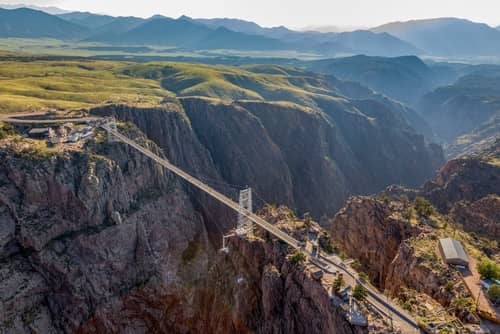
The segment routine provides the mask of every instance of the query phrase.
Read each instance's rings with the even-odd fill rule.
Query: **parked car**
[[[80,134],[79,133],[75,133],[75,134],[70,135],[67,140],[67,142],[73,143],[78,142],[80,138]]]

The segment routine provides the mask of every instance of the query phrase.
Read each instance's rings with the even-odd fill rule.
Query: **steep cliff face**
[[[223,181],[228,185],[251,186],[264,201],[291,206],[300,213],[309,212],[318,218],[324,215],[334,215],[350,194],[366,194],[380,191],[390,184],[399,183],[409,186],[418,186],[434,174],[444,161],[440,146],[429,144],[419,132],[425,131],[425,126],[413,111],[395,102],[376,94],[368,89],[295,68],[265,65],[234,67],[173,63],[129,64],[120,71],[121,75],[158,82],[165,90],[165,98],[161,106],[148,108],[113,106],[94,109],[93,113],[114,115],[123,120],[131,121],[164,150],[166,155],[175,163],[198,176]],[[198,161],[184,159],[185,152],[192,152]]]
[[[384,289],[397,289],[401,286],[396,286],[391,282],[387,282],[387,276],[395,270],[393,260],[399,255],[403,241],[411,237],[417,236],[421,231],[419,227],[408,223],[400,215],[394,214],[395,208],[383,201],[367,197],[354,197],[349,200],[330,223],[330,233],[333,240],[339,244],[348,255],[360,261],[364,271],[370,276],[374,283]]]
[[[456,203],[450,211],[450,215],[452,219],[463,226],[464,230],[487,236],[495,240],[500,240],[500,197],[494,195],[490,195],[473,202],[465,202],[463,201]]]
[[[454,204],[460,201],[476,201],[490,194],[500,194],[500,167],[490,163],[479,159],[469,158],[463,158],[450,161],[440,170],[435,179],[426,183],[423,188],[423,194],[428,197],[437,208],[443,212],[449,211]]]
[[[300,212],[308,211],[315,215],[334,214],[350,194],[369,193],[380,190],[389,184],[398,182],[415,186],[431,175],[439,166],[441,157],[439,149],[425,143],[423,137],[415,134],[411,128],[395,118],[394,114],[377,102],[359,101],[351,103],[345,100],[334,102],[327,100],[317,101],[321,108],[306,108],[288,103],[281,103],[238,101],[233,103],[216,103],[195,98],[183,98],[181,101],[199,140],[209,151],[224,180],[231,183],[252,185],[267,201],[290,205]]]
[[[463,225],[465,230],[498,239],[500,226],[499,208],[500,204],[500,144],[498,140],[493,146],[474,155],[451,160],[441,169],[434,179],[426,183],[421,190],[421,194],[429,199],[441,212],[449,214],[453,220]]]
[[[201,215],[194,209],[187,195],[177,182],[145,157],[121,144],[96,145],[90,152],[71,151],[38,160],[16,155],[2,149],[0,204],[5,232],[1,244],[2,302],[2,330],[10,333],[27,332],[31,329],[42,332],[74,332],[103,307],[111,307],[134,289],[155,277],[166,285],[167,277],[187,283],[196,280],[201,271],[190,271],[191,266],[202,268],[206,267],[211,248],[208,243],[207,234]],[[199,251],[191,264],[182,264],[182,253],[194,243]]]
[[[214,258],[204,279],[197,282],[196,286],[184,286],[173,294],[171,285],[159,291],[150,282],[143,288],[137,289],[120,301],[119,305],[97,313],[79,329],[79,333],[98,333],[103,330],[113,333],[120,333],[134,329],[147,328],[148,332],[167,333],[189,333],[193,332],[218,333],[366,333],[366,329],[350,325],[336,308],[332,306],[326,290],[299,267],[291,264],[286,260],[284,249],[278,244],[267,243],[260,240],[248,240],[235,237],[228,239],[228,252],[219,252]]]
[[[375,286],[400,300],[404,307],[416,316],[428,319],[435,317],[436,308],[432,304],[447,308],[456,301],[470,298],[470,294],[463,283],[458,272],[444,263],[439,255],[438,240],[452,235],[459,236],[461,240],[466,240],[467,247],[477,253],[475,241],[462,232],[456,232],[441,216],[420,217],[414,212],[408,200],[399,201],[383,196],[386,198],[353,197],[331,222],[330,233],[332,238],[347,255],[359,262],[358,270],[366,272]],[[468,311],[459,310],[449,315],[444,308],[441,316],[454,318],[456,316],[466,322],[477,323],[477,316]],[[431,303],[415,301],[418,300],[430,300]]]
[[[214,333],[365,333],[362,329],[351,327],[330,303],[326,290],[305,272],[286,261],[286,251],[280,245],[257,241],[251,242],[236,238],[230,240],[230,253],[220,253],[212,242],[215,236],[219,242],[226,223],[225,218],[207,220],[194,192],[143,155],[120,143],[102,143],[91,141],[82,149],[69,149],[44,156],[3,143],[0,152],[0,222],[2,227],[0,238],[0,332],[5,333],[61,333],[65,332],[88,333],[189,333],[193,332]],[[120,130],[160,154],[160,148],[146,140],[135,128],[125,127]]]
[[[374,285],[398,299],[402,306],[415,316],[423,319],[424,323],[437,321],[435,304],[444,309],[439,316],[446,322],[458,318],[465,323],[478,323],[479,319],[474,307],[474,301],[471,290],[466,287],[471,281],[478,285],[479,278],[475,272],[476,262],[487,257],[497,262],[500,251],[498,244],[498,195],[491,194],[476,200],[458,200],[451,205],[451,209],[443,213],[438,212],[431,204],[421,197],[425,192],[394,187],[390,187],[385,192],[373,197],[352,197],[333,219],[329,219],[331,237],[342,251],[355,260],[353,267],[368,274]],[[453,238],[460,241],[469,257],[469,269],[459,270],[445,263],[439,248],[439,240],[443,238]],[[490,182],[492,178],[478,178],[473,187],[480,187],[480,182]],[[460,186],[458,173],[453,182]],[[469,185],[465,182],[465,190]]]
[[[113,115],[122,120],[134,122],[152,140],[161,147],[172,162],[204,180],[226,194],[235,198],[237,192],[230,185],[244,186],[251,185],[258,197],[267,202],[282,204],[295,208],[299,213],[310,212],[315,216],[332,215],[338,210],[349,195],[376,192],[393,183],[401,183],[416,187],[432,174],[442,162],[442,153],[439,147],[427,144],[421,135],[417,134],[381,104],[376,102],[360,101],[351,103],[343,98],[335,102],[328,99],[317,101],[320,107],[308,108],[289,103],[240,101],[234,102],[197,98],[180,98],[173,108],[144,109],[119,106],[112,106],[93,110],[92,114]]]
[[[500,73],[493,68],[479,68],[475,70],[471,69],[471,73],[460,78],[452,84],[438,88],[422,97],[419,102],[417,108],[429,123],[437,135],[447,144],[446,153],[449,158],[454,158],[467,153],[476,153],[493,144],[498,137],[500,125],[500,115],[499,111],[500,101]]]
[[[273,140],[269,131],[263,125],[261,121],[242,106],[235,104],[213,103],[203,99],[188,98],[180,100],[193,128],[193,133],[210,153],[223,180],[230,184],[243,185],[251,185],[257,193],[266,198],[267,202],[282,203],[293,207],[296,197],[293,191],[294,187],[293,182],[297,179],[292,177],[290,167],[281,149]]]

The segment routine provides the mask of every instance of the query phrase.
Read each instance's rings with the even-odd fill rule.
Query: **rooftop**
[[[49,132],[49,128],[34,128],[29,131],[29,134],[43,134]]]
[[[439,240],[441,250],[446,262],[453,261],[460,261],[464,263],[468,263],[469,262],[467,254],[464,249],[460,241],[454,239],[448,238],[444,238]]]

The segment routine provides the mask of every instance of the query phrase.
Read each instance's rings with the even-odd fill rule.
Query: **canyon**
[[[368,329],[351,325],[331,302],[329,291],[311,277],[309,272],[289,261],[288,253],[279,242],[259,233],[255,239],[230,238],[228,253],[220,251],[222,236],[235,227],[236,214],[122,143],[106,141],[106,133],[96,129],[94,137],[82,144],[42,149],[35,141],[19,136],[20,127],[0,140],[0,277],[4,283],[0,289],[0,329],[8,333],[46,332],[51,333],[123,333],[163,332],[188,333],[366,333]],[[430,263],[419,247],[439,236],[434,223],[412,216],[410,224],[404,216],[410,202],[416,195],[427,197],[442,213],[463,224],[465,230],[496,232],[497,152],[490,152],[491,160],[452,161],[445,165],[434,180],[417,190],[387,191],[388,200],[368,195],[380,192],[393,183],[416,188],[432,177],[444,161],[443,151],[413,127],[423,121],[410,109],[359,85],[288,68],[260,66],[238,69],[172,64],[126,65],[116,71],[122,76],[143,80],[165,94],[157,105],[111,103],[84,109],[85,114],[116,118],[120,132],[233,199],[244,186],[251,186],[255,193],[256,208],[273,204],[289,206],[299,216],[310,213],[347,255],[357,260],[374,285],[397,299],[407,287],[445,306],[467,295],[455,271]],[[453,295],[442,289],[451,280],[458,287]],[[457,314],[462,319],[475,322],[474,314]],[[96,71],[87,63],[84,71]]]

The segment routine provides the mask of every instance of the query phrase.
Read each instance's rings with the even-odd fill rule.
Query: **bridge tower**
[[[237,228],[236,233],[239,235],[246,235],[252,232],[253,224],[251,220],[247,216],[243,214],[243,209],[248,211],[253,212],[252,205],[252,191],[249,186],[248,188],[241,190],[239,194],[239,202],[240,210],[238,214]]]
[[[114,117],[112,117],[107,121],[107,125],[111,130],[116,131],[117,131],[116,121]],[[107,133],[108,135],[107,139],[109,143],[112,143],[118,141],[112,133],[108,131]]]

